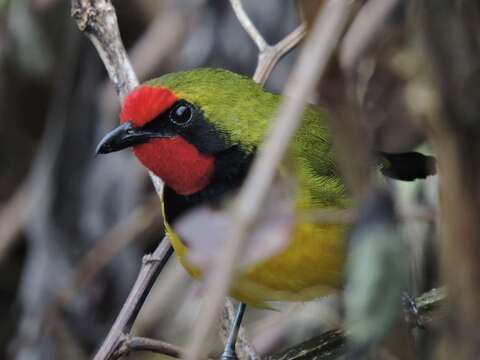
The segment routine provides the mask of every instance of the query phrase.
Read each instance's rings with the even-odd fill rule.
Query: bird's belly
[[[343,225],[332,224],[319,226],[308,223],[301,223],[294,226],[289,245],[278,253],[260,262],[240,270],[232,282],[231,295],[241,301],[257,307],[268,307],[268,301],[302,301],[312,299],[329,293],[341,286],[345,254],[343,239]],[[168,226],[167,230],[178,259],[191,275],[195,278],[201,278],[201,273],[189,264],[186,257],[188,249]]]
[[[265,302],[272,301],[300,301],[309,300],[329,293],[341,287],[343,276],[343,268],[345,257],[343,239],[343,225],[325,225],[321,226],[303,223],[296,225],[292,232],[290,244],[279,253],[248,268],[237,276],[232,287],[232,295],[241,301],[259,306],[265,306]]]

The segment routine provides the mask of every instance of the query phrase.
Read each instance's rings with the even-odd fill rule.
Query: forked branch
[[[268,44],[267,42],[253,23],[243,7],[241,0],[230,0],[231,5],[241,25],[254,42],[259,50],[257,66],[253,78],[258,83],[264,84],[273,69],[280,59],[297,45],[304,37],[306,33],[306,25],[302,23],[293,31],[283,39],[273,46]]]

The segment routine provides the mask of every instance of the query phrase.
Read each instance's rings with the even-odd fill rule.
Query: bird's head
[[[239,180],[244,176],[254,152],[264,136],[267,124],[273,113],[277,100],[276,96],[263,91],[261,87],[250,79],[225,70],[213,69],[198,69],[189,71],[168,74],[140,85],[126,96],[120,116],[121,125],[109,133],[102,139],[97,148],[97,153],[108,153],[131,147],[141,163],[159,177],[179,195],[192,195],[213,186],[222,189]]]

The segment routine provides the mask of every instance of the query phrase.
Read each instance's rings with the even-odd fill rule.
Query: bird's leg
[[[239,330],[246,307],[246,304],[240,303],[237,308],[236,314],[231,326],[229,334],[225,345],[224,350],[219,360],[238,360],[235,351],[235,347]]]

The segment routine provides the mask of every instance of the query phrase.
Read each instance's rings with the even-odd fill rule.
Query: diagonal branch
[[[329,1],[318,18],[294,68],[285,89],[285,98],[278,111],[278,116],[272,127],[266,140],[253,164],[233,210],[234,222],[226,243],[214,260],[213,270],[206,280],[206,289],[205,293],[210,295],[204,300],[201,313],[194,326],[187,351],[187,360],[200,359],[206,353],[209,336],[212,332],[217,315],[222,305],[235,269],[236,261],[241,255],[242,246],[255,220],[275,175],[276,169],[286,150],[299,124],[308,95],[312,93],[328,62],[337,45],[350,13],[350,2],[344,1]]]
[[[95,47],[105,66],[109,76],[115,87],[117,93],[122,101],[129,92],[138,85],[138,80],[131,65],[121,39],[118,26],[115,10],[110,0],[72,0],[71,7],[71,15],[77,23],[79,30],[85,33]]]
[[[110,0],[71,0],[71,14],[80,29],[92,42],[104,63],[109,76],[121,101],[122,101],[129,92],[138,85],[138,80],[133,70],[120,36],[115,10]],[[122,342],[123,333],[130,330],[156,278],[173,252],[172,248],[166,236],[156,249],[152,255],[144,257],[142,267],[135,283],[128,297],[104,342],[96,355],[95,360],[109,359]],[[163,181],[149,171],[150,177],[158,195],[161,196],[163,188]]]
[[[269,47],[268,43],[266,42],[264,38],[260,33],[247,14],[244,9],[241,0],[230,0],[230,3],[234,11],[236,16],[244,29],[252,39],[255,43],[260,53],[265,51],[267,47]]]
[[[104,64],[110,79],[113,83],[121,102],[122,102],[127,94],[136,87],[139,83],[131,64],[124,46],[121,39],[115,10],[110,0],[71,0],[71,15],[76,22],[78,27],[90,40],[95,47]],[[160,195],[163,189],[163,184],[162,180],[149,171],[149,175],[156,191]]]
[[[168,237],[164,237],[160,244],[152,254],[144,256],[142,267],[135,283],[117,318],[102,345],[93,359],[98,360],[111,359],[113,354],[122,346],[124,334],[130,331],[137,316],[145,300],[157,277],[173,252],[173,250],[167,238]]]

